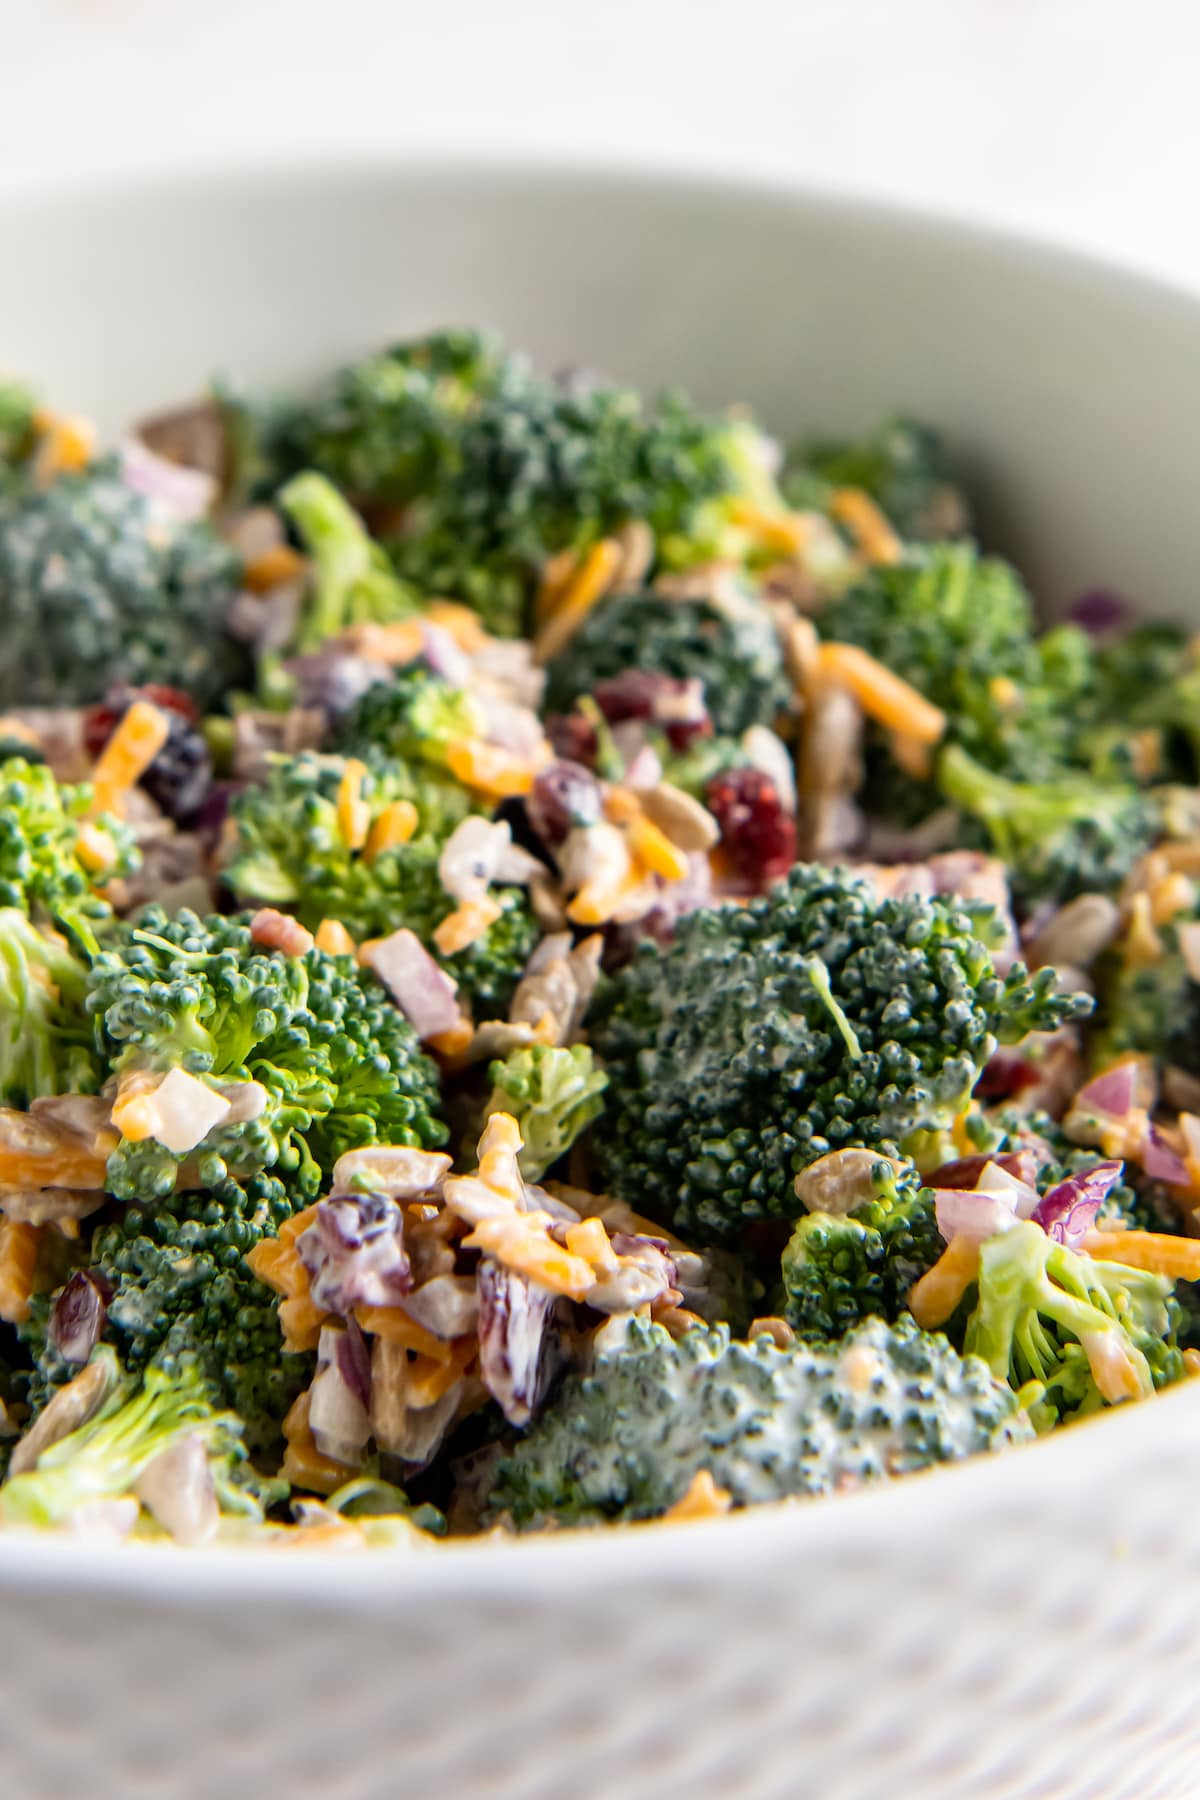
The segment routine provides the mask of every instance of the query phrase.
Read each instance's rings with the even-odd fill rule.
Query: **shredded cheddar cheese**
[[[818,650],[818,672],[827,680],[848,688],[865,713],[885,728],[931,746],[940,741],[946,729],[946,715],[926,699],[912,686],[856,645],[832,641],[820,643]]]
[[[978,1273],[980,1245],[975,1239],[961,1235],[953,1238],[936,1263],[924,1273],[909,1292],[908,1303],[913,1317],[922,1329],[936,1329],[950,1318]]]
[[[28,1319],[39,1251],[46,1228],[4,1218],[0,1223],[0,1319],[9,1324],[19,1324]]]
[[[408,843],[415,834],[419,821],[417,809],[410,800],[398,800],[385,806],[371,824],[364,847],[364,859],[371,864],[383,851]]]
[[[558,598],[550,615],[534,638],[534,657],[537,662],[546,663],[564,649],[591,609],[606,593],[620,570],[624,557],[622,545],[614,538],[604,538],[593,546]]]
[[[703,1469],[696,1472],[687,1490],[663,1515],[664,1521],[679,1522],[721,1516],[728,1512],[734,1503],[732,1493],[716,1484],[710,1471]]]
[[[351,933],[338,919],[326,918],[321,923],[315,936],[316,947],[329,955],[357,955],[357,945]]]
[[[481,938],[502,913],[501,905],[490,896],[484,895],[478,899],[466,901],[447,916],[434,930],[433,936],[436,947],[443,956],[448,956],[464,949]]]
[[[849,531],[864,559],[871,565],[890,566],[899,562],[903,553],[902,541],[876,502],[862,489],[849,487],[836,490],[831,498],[829,510],[835,520]]]
[[[338,787],[336,805],[339,830],[347,848],[353,851],[361,849],[366,843],[371,822],[370,809],[362,797],[362,787],[367,775],[366,765],[357,759],[351,758],[347,762]]]
[[[93,795],[91,813],[119,813],[126,793],[136,784],[166,743],[170,727],[168,715],[161,709],[144,700],[137,700],[129,708],[101,753],[92,772]]]

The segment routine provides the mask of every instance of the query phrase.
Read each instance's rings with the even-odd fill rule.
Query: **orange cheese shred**
[[[818,649],[818,673],[826,680],[849,689],[865,713],[887,729],[927,745],[937,744],[945,733],[946,715],[912,686],[856,645],[830,641],[821,643]]]
[[[952,1315],[979,1272],[980,1244],[973,1238],[958,1234],[953,1238],[937,1262],[915,1283],[908,1296],[909,1309],[921,1329],[934,1329],[944,1324]]]

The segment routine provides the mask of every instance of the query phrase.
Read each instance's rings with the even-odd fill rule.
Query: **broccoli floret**
[[[717,733],[736,734],[756,723],[770,723],[787,703],[788,691],[777,634],[765,605],[748,593],[727,601],[666,599],[648,592],[609,597],[593,608],[562,653],[549,663],[546,705],[552,711],[569,711],[579,697],[591,694],[599,682],[633,669],[683,679],[703,680],[706,708]]]
[[[553,1165],[601,1112],[608,1077],[594,1068],[591,1048],[581,1045],[565,1048],[537,1044],[512,1051],[506,1059],[493,1061],[488,1072],[492,1087],[487,1113],[504,1112],[517,1118],[523,1143],[518,1160],[525,1178],[536,1181]]]
[[[109,1363],[110,1394],[93,1418],[40,1453],[36,1468],[12,1477],[0,1489],[0,1509],[7,1525],[49,1527],[66,1523],[77,1509],[91,1502],[119,1499],[131,1495],[152,1461],[186,1438],[199,1438],[204,1444],[222,1510],[262,1516],[251,1486],[238,1481],[239,1466],[244,1459],[240,1422],[230,1414],[214,1411],[196,1367],[186,1364],[173,1374],[151,1368],[140,1383],[121,1378],[111,1350],[96,1352]]]
[[[989,771],[959,746],[950,746],[939,759],[938,782],[944,796],[970,818],[978,821],[986,830],[997,854],[1007,863],[1015,901],[1025,909],[1042,899],[1061,903],[1083,892],[1115,890],[1158,833],[1158,812],[1151,798],[1131,785],[1104,783],[1083,774],[1064,772],[1044,782],[1013,780]]]
[[[1160,755],[1143,766],[1142,777],[1153,769],[1153,779],[1193,784],[1200,769],[1200,672],[1189,633],[1174,624],[1140,624],[1101,643],[1094,653],[1094,676],[1080,733],[1088,760],[1100,770],[1116,769],[1136,777],[1139,769],[1130,766],[1130,741],[1135,735],[1150,731],[1160,739]]]
[[[366,769],[359,792],[375,819],[395,799],[411,799],[419,811],[421,837],[372,853],[370,831],[361,849],[350,849],[342,830],[336,798],[346,767],[344,759],[306,755],[276,761],[264,786],[246,790],[232,805],[236,836],[224,877],[238,898],[285,906],[314,931],[325,917],[338,920],[359,940],[371,939],[405,926],[434,950],[434,930],[455,908],[438,874],[439,841],[458,819],[451,810],[453,791],[449,784],[411,774],[403,764],[372,764]],[[514,987],[539,937],[538,927],[525,891],[503,886],[492,894],[503,911],[485,933],[465,948],[442,959],[446,969],[473,1002],[478,1018],[504,1017]]]
[[[932,1194],[922,1188],[918,1172],[909,1165],[899,1172],[893,1163],[881,1159],[874,1172],[876,1195],[847,1214],[812,1211],[799,1221],[783,1255],[782,1273],[786,1299],[784,1315],[800,1334],[810,1339],[835,1338],[873,1314],[893,1321],[904,1311],[911,1286],[939,1257],[945,1245],[937,1228]]]
[[[88,970],[60,934],[36,927],[15,907],[0,908],[0,1104],[24,1108],[39,1097],[69,1093],[94,1093],[101,1076],[84,1007]]]
[[[592,1375],[570,1377],[555,1402],[499,1465],[488,1505],[491,1519],[506,1515],[520,1528],[655,1517],[680,1500],[703,1470],[740,1506],[843,1490],[1026,1440],[1031,1434],[1012,1393],[976,1358],[961,1359],[944,1338],[923,1333],[911,1322],[868,1321],[837,1344],[815,1345],[799,1342],[781,1351],[766,1336],[749,1343],[730,1341],[728,1328],[696,1329],[675,1341],[659,1326],[634,1319],[624,1347],[598,1360]]]
[[[965,497],[953,478],[941,436],[935,429],[903,417],[892,417],[860,438],[847,440],[816,440],[796,447],[789,454],[782,483],[785,496],[792,504],[821,506],[830,488],[853,487],[863,489],[875,500],[900,535],[908,541],[937,541],[961,535],[970,528],[970,516]]]
[[[129,1369],[161,1368],[171,1372],[194,1362],[215,1404],[232,1407],[244,1422],[248,1444],[256,1456],[277,1449],[283,1416],[312,1375],[312,1357],[282,1351],[277,1297],[252,1274],[244,1257],[263,1237],[273,1237],[302,1202],[273,1177],[260,1176],[243,1183],[228,1181],[212,1193],[180,1193],[152,1206],[131,1205],[94,1232],[88,1265],[113,1287],[105,1328]],[[43,1350],[44,1372],[53,1382],[63,1378],[49,1354]]]
[[[294,477],[280,492],[277,501],[297,531],[314,564],[314,577],[295,632],[294,647],[301,654],[315,651],[326,640],[353,625],[368,622],[387,624],[411,616],[418,610],[419,596],[393,572],[383,550],[371,539],[362,521],[325,476],[309,471]]]
[[[316,469],[360,503],[399,505],[434,487],[454,454],[460,420],[484,392],[493,389],[504,365],[503,343],[493,334],[454,329],[391,348],[339,370],[310,395],[290,401],[223,390],[219,395],[233,454],[235,486],[242,492],[269,493],[286,477],[305,469]]]
[[[1032,599],[1011,566],[995,558],[980,558],[973,545],[936,545],[915,562],[877,569],[823,607],[818,620],[822,637],[859,645],[946,712],[948,735],[989,767],[1033,779],[1054,768],[1069,746],[1079,696],[1091,675],[1086,638],[1073,628],[1064,628],[1040,644],[1034,638]]]
[[[746,906],[698,912],[681,920],[668,950],[646,943],[597,996],[591,1017],[591,1040],[611,1078],[604,1127],[594,1146],[611,1188],[640,1209],[666,1215],[685,1238],[735,1239],[751,1219],[796,1217],[793,1176],[828,1150],[856,1145],[891,1153],[922,1133],[944,1131],[963,1108],[994,1045],[1081,1015],[1088,1002],[1055,994],[1053,972],[995,974],[991,949],[997,928],[991,911],[960,907],[950,900],[879,899],[870,885],[845,872],[800,865],[769,895]]]
[[[1015,1388],[1035,1381],[1043,1391],[1031,1406],[1031,1416],[1040,1429],[1119,1401],[1140,1398],[1183,1377],[1183,1358],[1174,1341],[1171,1279],[1087,1256],[1057,1242],[1032,1221],[1025,1221],[989,1240],[981,1250],[978,1300],[967,1327],[966,1350],[983,1358],[998,1378],[1008,1379]]]
[[[77,704],[101,700],[112,687],[168,684],[185,690],[205,706],[217,706],[245,674],[244,655],[226,631],[227,614],[239,587],[239,559],[204,522],[184,522],[126,486],[109,463],[98,463],[84,472],[63,476],[44,489],[0,490],[0,636],[5,644],[0,676],[0,705]]]
[[[345,754],[361,756],[376,752],[393,762],[425,764],[444,771],[448,749],[453,742],[482,736],[484,723],[478,703],[466,690],[456,688],[418,663],[396,670],[391,679],[371,684],[340,722],[332,747]]]
[[[445,1130],[432,1116],[439,1092],[436,1070],[420,1051],[411,1027],[377,982],[347,959],[312,950],[302,958],[267,952],[254,944],[246,923],[182,911],[173,919],[151,906],[95,959],[85,1004],[95,1020],[96,1040],[122,1084],[181,1070],[230,1097],[249,1082],[255,1084],[250,1116],[214,1126],[192,1152],[173,1152],[151,1135],[125,1137],[108,1160],[109,1190],[120,1198],[150,1200],[173,1192],[182,1162],[192,1157],[201,1187],[216,1188],[227,1178],[273,1168],[311,1195],[343,1151],[368,1142],[438,1144]]]
[[[34,442],[37,398],[33,391],[23,383],[0,374],[0,473],[6,465],[17,464],[27,456]]]
[[[1179,940],[1180,925],[1194,925],[1194,914],[1184,918],[1167,920],[1153,928],[1160,952],[1152,961],[1119,943],[1101,962],[1098,969],[1098,1002],[1101,1014],[1101,1030],[1093,1046],[1094,1059],[1100,1067],[1129,1052],[1140,1052],[1188,1068],[1195,1067],[1200,1049],[1200,987],[1191,979]]]
[[[131,873],[141,861],[128,827],[105,813],[92,821],[92,843],[104,853],[104,867],[89,871],[80,856],[80,835],[93,795],[89,784],[59,785],[47,765],[30,763],[22,757],[10,757],[0,765],[0,906],[17,908],[37,920],[60,922],[91,947],[97,926],[112,917],[112,909],[95,889],[96,884]]]

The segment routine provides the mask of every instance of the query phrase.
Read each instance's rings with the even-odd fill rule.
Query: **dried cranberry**
[[[614,725],[633,720],[652,722],[664,732],[674,749],[683,750],[698,739],[711,735],[713,727],[705,706],[703,683],[697,679],[685,679],[633,669],[599,682],[594,691],[594,699],[609,724]]]
[[[1037,1085],[1043,1078],[1043,1071],[1034,1063],[1014,1050],[1003,1049],[996,1052],[985,1066],[973,1091],[979,1099],[996,1100],[1012,1098]]]
[[[549,715],[545,722],[546,735],[558,757],[590,768],[594,766],[598,752],[598,741],[594,724],[583,713]]]
[[[573,827],[595,824],[601,816],[601,790],[593,773],[579,762],[560,760],[551,764],[536,777],[526,802],[528,820],[544,843],[553,847],[561,844]]]
[[[796,829],[794,817],[784,808],[775,785],[762,771],[745,765],[713,777],[706,787],[706,803],[721,828],[722,844],[738,874],[760,889],[766,887],[786,873],[796,859]]]

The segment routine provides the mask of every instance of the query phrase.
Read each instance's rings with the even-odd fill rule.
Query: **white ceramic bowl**
[[[1045,1444],[831,1503],[802,1503],[716,1521],[360,1558],[243,1551],[189,1553],[0,1537],[0,1792],[19,1800],[65,1795],[319,1795],[325,1800],[746,1794],[848,1800],[1030,1795],[1193,1800],[1200,1791],[1200,1507],[1196,1506],[1200,1390],[1183,1389]],[[1125,589],[1149,610],[1195,613],[1195,447],[1200,441],[1200,304],[1092,264],[956,227],[764,189],[516,168],[378,166],[253,172],[36,197],[0,193],[0,364],[43,377],[53,399],[117,424],[135,410],[189,395],[215,367],[287,379],[402,332],[455,320],[494,322],[551,361],[586,361],[648,384],[681,380],[705,401],[749,400],[775,428],[857,426],[896,406],[940,420],[979,480],[985,529],[1025,567],[1048,608],[1094,581]]]

